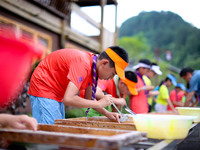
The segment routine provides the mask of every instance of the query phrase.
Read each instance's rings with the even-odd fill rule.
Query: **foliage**
[[[151,59],[154,57],[151,54],[150,47],[151,46],[146,43],[147,41],[147,40],[142,33],[138,33],[140,34],[130,37],[123,37],[118,41],[118,45],[122,47],[127,51],[129,56],[129,60],[132,60],[137,61],[142,58],[146,58]]]
[[[154,11],[150,12],[142,12],[137,16],[130,18],[123,23],[119,30],[119,45],[126,45],[127,42],[131,42],[131,38],[127,40],[127,37],[131,37],[134,44],[128,44],[134,49],[138,47],[138,45],[140,49],[129,52],[132,58],[134,53],[138,57],[147,56],[151,53],[150,57],[154,56],[154,50],[157,46],[160,51],[159,57],[164,60],[165,58],[165,54],[166,50],[170,50],[172,53],[172,60],[169,61],[170,64],[181,68],[186,66],[190,66],[195,69],[199,69],[200,55],[200,30],[190,24],[186,22],[178,15],[168,11],[166,12],[163,11],[159,12]],[[146,49],[142,46],[147,45]],[[143,44],[139,42],[145,43]],[[136,39],[132,38],[135,37]],[[142,39],[140,37],[141,35]]]

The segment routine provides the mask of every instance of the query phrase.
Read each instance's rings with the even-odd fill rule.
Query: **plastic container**
[[[189,116],[177,115],[159,115],[141,114],[137,114],[137,116],[133,118],[137,131],[147,132],[147,134],[148,138],[161,139],[182,139],[186,137],[193,120],[197,117],[193,116]]]
[[[200,108],[198,107],[176,107],[176,108],[178,111],[180,115],[186,115],[193,116],[197,116],[198,118],[193,121],[196,122],[200,122]]]

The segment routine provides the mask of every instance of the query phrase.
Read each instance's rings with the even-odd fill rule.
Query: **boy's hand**
[[[178,114],[179,114],[177,110],[175,109],[173,109],[173,113]]]
[[[37,131],[37,126],[38,124],[35,118],[27,116],[28,115],[15,115],[5,114],[4,116],[0,116],[4,118],[3,122],[4,121],[2,124],[5,126],[6,126],[16,129],[31,129],[35,131],[36,129]]]
[[[112,101],[117,105],[121,107],[125,105],[126,105],[126,100],[123,98],[114,98],[116,99]]]
[[[148,85],[147,85],[143,88],[148,91],[155,89],[154,88],[154,86]]]
[[[102,96],[104,97],[102,98],[98,101],[99,105],[99,108],[103,108],[112,104],[113,103],[112,98],[112,96],[110,95],[104,95],[106,96]]]
[[[119,113],[111,112],[107,112],[105,115],[106,117],[112,120],[114,120],[118,122],[119,124],[120,122],[120,114]]]
[[[150,96],[154,96],[159,95],[159,91],[150,91],[149,94]]]

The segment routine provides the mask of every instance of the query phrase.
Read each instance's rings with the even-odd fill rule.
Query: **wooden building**
[[[104,11],[104,5],[113,5],[116,7],[115,12],[117,14],[117,0],[0,0],[0,21],[1,25],[10,27],[14,28],[19,36],[23,35],[23,36],[28,38],[36,42],[38,42],[46,47],[46,55],[52,51],[63,48],[77,48],[82,50],[91,51],[95,53],[99,53],[104,50],[109,46],[116,44],[116,40],[117,34],[109,31],[103,27]],[[100,31],[98,36],[86,36],[71,29],[71,13],[74,12],[89,23]],[[99,23],[95,21],[81,10],[81,8],[86,6],[99,6],[101,9],[101,22]]]
[[[104,50],[108,47],[112,45],[116,45],[117,36],[117,32],[112,33],[103,27],[104,13],[104,9],[106,5],[114,5],[115,9],[115,15],[117,12],[117,0],[0,0],[0,30],[5,27],[8,27],[14,30],[16,34],[16,36],[25,38],[31,41],[41,44],[45,47],[45,52],[43,58],[47,55],[53,51],[64,48],[76,48],[80,50],[89,51],[96,53],[99,53]],[[96,36],[87,36],[76,31],[71,28],[71,20],[72,12],[75,12],[79,17],[83,19],[98,30],[100,34]],[[20,96],[21,98],[24,97],[24,99],[16,100],[19,104],[14,103],[11,107],[13,113],[19,112],[24,113],[30,112],[30,102],[31,101],[27,100],[27,96]],[[86,7],[90,8],[90,6],[99,6],[101,10],[101,21],[97,22],[81,10],[81,7]],[[23,109],[17,110],[16,106],[17,107],[21,107],[23,104]],[[115,21],[115,30],[117,31],[117,26]],[[116,20],[116,14],[114,19]],[[26,90],[25,92],[20,95],[25,94]]]

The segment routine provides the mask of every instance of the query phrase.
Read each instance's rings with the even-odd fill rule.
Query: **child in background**
[[[147,97],[148,91],[150,91],[154,89],[154,87],[150,85],[146,85],[143,79],[143,75],[144,75],[149,71],[151,66],[151,62],[147,59],[140,59],[137,65],[133,66],[133,69],[136,70],[135,72],[137,76],[138,81],[136,85],[136,90],[137,88],[138,95],[131,95],[129,99],[130,99],[130,109],[137,114],[146,113],[150,112],[149,111],[149,109]]]
[[[112,80],[99,80],[98,82],[96,96],[97,99],[101,99],[104,95],[104,93],[112,95],[113,99],[113,103],[115,103],[118,108],[122,107],[122,106],[126,105],[126,99],[125,101],[126,95],[138,95],[137,90],[135,87],[137,83],[137,78],[136,74],[132,71],[125,71],[125,80],[120,79],[119,76],[116,75]],[[89,117],[98,116],[102,116],[101,114],[96,111],[92,109],[91,110],[88,114]],[[107,106],[106,110],[116,112],[115,108],[110,107],[112,106]],[[81,97],[83,97],[82,95]]]
[[[177,107],[182,107],[184,106],[184,102],[181,101],[184,99],[184,95],[185,87],[183,83],[177,83],[176,87],[170,92],[170,100],[172,103],[175,109]],[[170,111],[172,110],[168,104],[167,110]]]
[[[145,74],[147,75],[143,75],[143,79],[146,85],[148,85],[152,86],[151,80],[154,76],[158,75],[162,75],[162,73],[159,66],[155,63],[151,63],[151,67],[150,70]],[[153,111],[152,110],[153,103],[153,99],[155,99],[155,96],[159,94],[159,92],[157,91],[149,91],[147,96],[148,96],[149,112]]]
[[[167,110],[167,106],[168,104],[174,113],[178,113],[176,109],[174,107],[171,101],[170,100],[169,94],[169,90],[168,88],[173,85],[176,86],[177,82],[176,84],[176,79],[173,75],[169,74],[168,74],[166,78],[163,82],[161,82],[159,90],[159,94],[156,101],[155,110],[157,112],[165,113]]]

